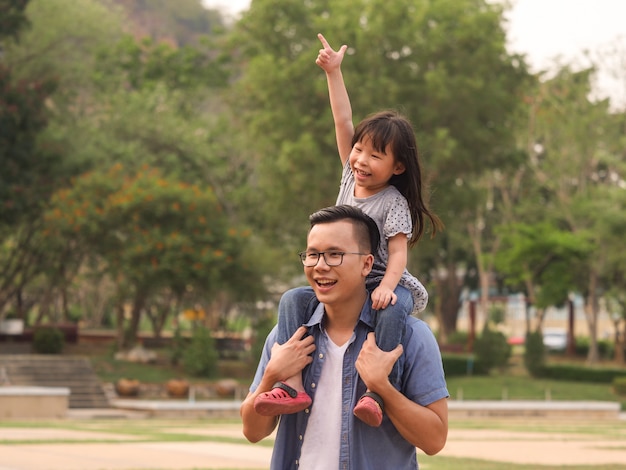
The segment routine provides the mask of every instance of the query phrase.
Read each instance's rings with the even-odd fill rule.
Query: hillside
[[[139,38],[149,37],[158,42],[164,41],[179,46],[193,43],[201,36],[211,35],[214,31],[224,28],[224,20],[219,11],[205,9],[198,0],[176,0],[175,2],[167,0],[109,0],[119,6],[126,12],[133,35]]]

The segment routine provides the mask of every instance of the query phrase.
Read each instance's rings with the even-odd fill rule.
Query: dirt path
[[[626,470],[626,433],[619,439],[607,439],[601,435],[587,434],[580,434],[519,432],[482,430],[461,430],[451,429],[446,446],[440,455],[452,457],[462,457],[523,464],[564,465],[623,464]]]
[[[236,423],[220,424],[207,423],[199,428],[197,420],[187,428],[183,422],[170,421],[160,432],[187,434],[207,437],[203,442],[136,442],[138,438],[120,432],[112,433],[100,431],[76,430],[69,421],[67,429],[2,427],[0,422],[0,470],[131,470],[148,469],[179,470],[196,468],[267,469],[271,455],[271,447],[258,444],[253,445],[233,441],[243,438],[240,425]],[[626,470],[626,427],[623,422],[617,422],[610,432],[595,432],[593,422],[576,428],[576,432],[568,432],[566,424],[561,423],[555,432],[547,432],[543,423],[541,432],[529,430],[516,431],[492,429],[451,429],[446,447],[439,455],[461,458],[472,458],[524,464],[569,465],[622,464]],[[19,446],[10,442],[20,441]]]

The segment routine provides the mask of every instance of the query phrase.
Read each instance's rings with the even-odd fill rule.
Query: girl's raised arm
[[[322,34],[317,34],[323,46],[319,53],[315,63],[326,72],[329,94],[329,98],[335,126],[337,145],[342,165],[345,165],[352,149],[352,138],[354,134],[354,125],[352,119],[352,111],[349,98],[341,70],[341,65],[347,46],[343,44],[338,51],[334,51],[330,46]]]

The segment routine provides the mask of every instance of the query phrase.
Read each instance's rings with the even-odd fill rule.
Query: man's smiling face
[[[340,266],[328,266],[323,256],[320,256],[316,265],[312,267],[304,267],[304,271],[310,284],[313,288],[319,301],[327,305],[344,302],[350,299],[353,295],[362,293],[365,287],[364,279],[371,270],[373,259],[373,255],[361,255],[353,253],[368,253],[370,250],[365,250],[358,243],[353,224],[345,219],[341,221],[317,224],[311,228],[308,236],[306,252],[310,253],[333,252],[341,252],[346,253]]]

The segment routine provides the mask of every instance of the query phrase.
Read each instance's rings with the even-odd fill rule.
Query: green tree
[[[525,200],[516,209],[517,217],[532,224],[543,223],[552,225],[554,233],[562,232],[560,236],[574,239],[586,254],[581,263],[574,263],[555,271],[542,282],[544,292],[550,286],[562,292],[563,281],[568,279],[568,273],[574,272],[577,279],[569,277],[570,289],[581,292],[586,298],[585,310],[590,332],[589,362],[598,360],[597,338],[597,325],[600,292],[608,286],[602,286],[602,278],[611,256],[606,250],[607,243],[613,246],[614,232],[622,225],[621,218],[615,218],[615,202],[620,201],[617,207],[623,207],[622,173],[623,169],[622,158],[612,142],[617,135],[607,101],[593,101],[589,99],[594,69],[575,71],[565,65],[554,77],[542,81],[536,91],[527,101],[529,115],[527,137],[529,150],[525,182],[530,187]],[[544,254],[548,257],[558,252],[558,246]],[[531,302],[537,300],[529,293]]]
[[[207,13],[194,1],[179,2],[173,21],[177,28],[163,28],[182,40],[167,45],[150,39],[136,40],[121,33],[137,17],[124,18],[127,10],[95,0],[61,1],[39,0],[27,9],[32,26],[17,43],[5,48],[4,57],[20,80],[51,75],[56,76],[58,85],[41,108],[48,119],[38,138],[24,139],[23,143],[50,142],[45,149],[63,157],[47,168],[53,187],[47,188],[38,181],[39,197],[33,198],[50,217],[59,207],[48,208],[49,194],[62,187],[74,195],[76,182],[69,177],[87,173],[104,177],[115,162],[124,164],[118,178],[133,178],[147,165],[191,186],[213,188],[224,217],[240,236],[244,226],[237,221],[237,193],[244,190],[243,180],[245,159],[233,155],[229,128],[217,90],[226,86],[229,78],[224,65],[228,57],[220,53],[214,40],[219,38],[221,24],[215,11]],[[45,317],[47,306],[60,299],[64,316],[75,309],[78,299],[84,306],[89,289],[76,285],[84,278],[90,286],[107,286],[120,281],[105,274],[110,267],[86,241],[89,230],[65,231],[63,238],[47,236],[51,221],[42,229],[42,219],[35,218],[30,225],[13,226],[2,245],[4,275],[0,281],[7,287],[0,298],[17,298],[24,291],[29,302],[39,304],[38,314]],[[181,285],[176,285],[174,272],[163,272],[169,281],[159,278],[159,290],[146,299],[143,311],[148,313],[156,333],[164,326],[165,319],[181,300]],[[238,270],[224,269],[222,290],[235,289],[240,281],[245,294],[258,291],[248,285],[254,269],[245,269],[240,265]],[[152,3],[146,8],[156,16],[173,7],[166,2]],[[19,172],[22,178],[35,181],[37,166],[31,165]],[[115,298],[118,306],[136,294],[130,287]],[[251,255],[246,247],[251,236],[247,236],[239,257],[257,260],[263,257]],[[105,319],[106,301],[100,301],[98,317]],[[112,219],[123,233],[125,220]],[[76,199],[84,200],[95,192],[86,191]],[[213,33],[211,38],[199,39],[199,32]],[[47,160],[41,154],[36,162],[42,167]],[[20,247],[23,258],[15,257],[16,247]],[[202,289],[195,285],[194,293],[199,296]],[[114,233],[118,228],[109,224],[108,229]],[[184,298],[190,301],[187,290]]]
[[[10,49],[24,26],[29,23],[24,11],[28,2],[3,0],[0,4],[0,48],[4,52],[0,56],[0,168],[0,278],[0,315],[7,302],[14,300],[14,309],[23,317],[23,287],[36,276],[46,254],[35,241],[41,212],[49,195],[58,183],[56,178],[62,168],[58,150],[50,139],[41,136],[48,125],[49,113],[44,103],[55,89],[55,81],[44,75],[36,78],[16,78],[16,68],[7,60],[8,54],[4,51]]]
[[[349,48],[342,67],[351,98],[355,121],[383,108],[397,108],[411,119],[416,129],[428,182],[433,184],[433,206],[449,228],[432,242],[424,241],[412,255],[409,268],[425,281],[433,281],[432,299],[444,332],[455,330],[460,288],[455,276],[462,266],[467,266],[474,256],[467,236],[468,224],[475,220],[476,207],[484,202],[486,190],[471,183],[487,170],[511,163],[514,110],[521,105],[521,87],[528,76],[522,59],[507,52],[501,5],[479,0],[428,2],[396,1],[312,2],[256,0],[236,26],[234,40],[244,71],[234,90],[233,104],[240,110],[241,134],[256,170],[249,183],[268,204],[260,207],[250,204],[256,213],[249,215],[268,241],[295,251],[303,239],[293,235],[303,232],[303,215],[335,201],[340,172],[324,75],[313,62],[320,47],[315,34],[322,31],[333,45],[348,44]],[[452,273],[445,280],[437,273]]]
[[[71,176],[76,174],[82,166],[72,150],[74,134],[65,127],[80,105],[94,52],[94,43],[100,43],[111,23],[112,12],[95,0],[63,1],[41,1],[33,2],[2,2],[2,25],[8,25],[8,35],[15,37],[18,25],[28,24],[29,28],[20,31],[19,41],[2,41],[1,92],[0,158],[3,169],[0,176],[0,254],[2,269],[0,273],[0,306],[11,301],[22,314],[34,303],[51,305],[50,288],[31,287],[44,283],[47,275],[58,271],[58,252],[42,243],[42,214],[52,193],[67,184]],[[6,35],[0,31],[0,41]]]
[[[25,10],[29,0],[0,0],[0,41],[2,41],[6,38],[17,38],[19,34],[28,23],[28,20],[25,14]]]
[[[540,222],[532,224],[519,223],[503,226],[500,233],[503,239],[502,245],[496,257],[498,272],[506,276],[506,281],[509,285],[526,293],[529,302],[537,308],[537,321],[539,330],[544,320],[545,308],[555,305],[564,305],[570,293],[578,286],[583,286],[585,278],[581,275],[592,251],[592,242],[586,234],[575,234],[568,230],[554,227],[551,222]]]
[[[48,237],[74,241],[74,245],[100,260],[96,268],[114,280],[117,287],[118,325],[121,346],[136,338],[141,316],[151,298],[165,290],[172,292],[175,305],[180,305],[187,292],[194,289],[209,298],[230,287],[243,299],[256,293],[254,267],[246,256],[246,240],[250,234],[230,225],[212,189],[185,183],[170,176],[162,176],[158,170],[144,167],[141,172],[133,175],[126,175],[121,165],[116,165],[107,173],[93,172],[78,178],[72,188],[58,192],[53,199],[53,206],[47,216]],[[124,329],[123,305],[126,301],[131,304],[131,317],[125,333]]]

